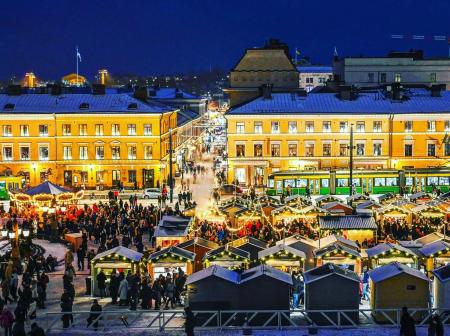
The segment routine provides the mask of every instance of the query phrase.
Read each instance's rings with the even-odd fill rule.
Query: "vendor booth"
[[[385,205],[393,202],[397,199],[397,195],[393,193],[388,193],[381,195],[377,197],[378,202],[382,205]]]
[[[450,245],[447,241],[443,240],[439,240],[425,245],[418,249],[419,256],[421,256],[423,264],[427,273],[431,272],[435,269],[447,264],[450,263]]]
[[[358,249],[354,248],[337,241],[323,247],[317,248],[314,252],[314,256],[316,260],[316,265],[320,266],[328,262],[339,265],[344,268],[351,270],[358,274],[362,273],[361,272],[361,255]]]
[[[320,207],[328,203],[335,202],[341,202],[342,200],[338,197],[331,195],[324,195],[317,197],[315,200],[315,204]]]
[[[149,256],[147,265],[149,274],[153,279],[157,279],[160,275],[164,275],[178,273],[178,268],[180,268],[184,273],[188,275],[193,273],[193,264],[195,260],[195,253],[185,250],[176,246],[170,246],[161,250],[160,250],[153,253]]]
[[[186,250],[195,254],[195,258],[194,271],[195,272],[199,271],[203,269],[203,263],[202,261],[205,254],[209,251],[219,248],[219,245],[216,243],[199,237],[195,237],[184,242],[177,245],[177,247]]]
[[[91,261],[91,296],[99,296],[97,281],[97,276],[102,269],[108,280],[107,283],[109,283],[110,276],[114,269],[117,273],[124,272],[125,276],[129,270],[133,274],[140,273],[140,265],[143,254],[127,248],[123,246],[119,246],[96,255]],[[109,288],[108,284],[105,288]]]
[[[450,264],[447,264],[436,269],[432,272],[434,276],[433,287],[433,291],[434,303],[433,308],[445,310],[449,310],[450,306]]]
[[[382,206],[378,203],[375,202],[371,200],[367,200],[369,201],[362,202],[356,205],[356,211],[363,209],[368,210],[374,211],[381,208]]]
[[[409,200],[417,204],[421,204],[429,202],[432,198],[430,195],[424,192],[418,192],[409,196]]]
[[[286,205],[279,207],[272,210],[270,216],[271,214],[272,222],[274,224],[282,220],[290,222],[293,219],[300,218],[300,211],[297,209],[287,205]]]
[[[228,245],[224,245],[214,250],[212,250],[206,253],[203,259],[204,264],[205,268],[206,268],[212,265],[218,265],[226,268],[231,269],[247,268],[250,261],[250,253],[246,251]]]
[[[251,261],[257,260],[258,258],[258,253],[263,250],[267,247],[267,243],[266,243],[255,238],[248,236],[246,236],[232,241],[227,245],[249,252]]]
[[[318,218],[321,235],[327,235],[330,233],[337,233],[352,241],[357,241],[361,243],[366,240],[368,242],[376,240],[377,224],[372,216],[362,215],[349,215],[345,216],[322,216]]]
[[[311,200],[307,197],[303,195],[301,195],[295,194],[297,195],[292,195],[287,197],[284,199],[284,203],[289,206],[298,208],[310,205],[312,204]]]
[[[367,256],[369,260],[369,266],[372,270],[377,267],[394,261],[399,263],[404,264],[410,267],[417,268],[418,264],[417,256],[409,249],[400,245],[389,242],[386,242],[375,246],[366,250]]]
[[[193,217],[169,216],[163,216],[155,230],[154,235],[156,242],[156,247],[160,247],[164,248],[172,245],[176,245],[187,240],[188,233],[193,220]]]
[[[350,206],[344,203],[340,202],[332,202],[321,205],[321,208],[331,213],[339,214],[352,215],[353,213],[353,208]]]
[[[347,204],[348,204],[353,207],[356,207],[358,204],[370,201],[370,197],[362,194],[354,194],[352,195],[347,197],[346,200]]]
[[[412,213],[409,206],[405,205],[401,206],[393,204],[388,205],[381,208],[376,211],[378,216],[379,221],[384,225],[389,222],[403,222],[406,224],[411,225],[412,219]]]
[[[411,210],[415,216],[416,222],[429,224],[435,226],[439,227],[443,224],[446,219],[448,212],[441,207],[432,203],[426,204],[421,204]]]
[[[294,271],[303,271],[304,267],[304,263],[306,259],[306,254],[302,251],[294,248],[288,245],[282,244],[278,244],[268,248],[259,252],[258,254],[258,258],[261,263],[265,264],[280,270],[284,272],[291,273]]]

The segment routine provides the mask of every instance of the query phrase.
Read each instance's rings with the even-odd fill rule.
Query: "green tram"
[[[25,184],[25,179],[21,176],[0,176],[0,201],[10,200],[9,199],[9,191],[16,191],[24,188]]]
[[[443,192],[450,192],[450,170],[437,168],[426,168],[422,169],[390,170],[353,170],[353,183],[357,193],[385,194],[390,192],[395,193],[400,193],[401,186],[408,193],[420,191],[432,192],[434,185]],[[306,189],[308,185],[311,193],[311,194],[324,195],[330,194],[341,195],[348,195],[350,191],[349,178],[349,170],[325,171],[297,171],[294,170],[274,172],[268,176],[267,194],[273,196],[282,194],[289,185],[293,194],[306,194]]]

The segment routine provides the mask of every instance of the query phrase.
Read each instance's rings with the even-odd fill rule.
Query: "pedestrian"
[[[92,324],[96,332],[98,327],[98,322],[101,318],[102,308],[97,299],[94,299],[90,310],[90,314],[87,320],[87,325],[89,328]]]
[[[45,333],[43,329],[35,322],[31,324],[31,331],[29,332],[29,336],[45,336]]]
[[[189,306],[184,308],[185,314],[185,331],[187,336],[194,336],[195,318],[195,317],[192,311]]]
[[[442,322],[439,315],[438,314],[434,314],[430,319],[429,323],[428,332],[428,336],[442,336],[444,335],[444,331]]]
[[[416,336],[415,324],[414,320],[409,313],[407,307],[403,307],[402,310],[402,314],[400,324],[400,336]]]
[[[71,295],[66,292],[64,292],[61,297],[61,303],[60,303],[62,315],[61,319],[63,323],[63,328],[67,329],[73,321],[72,309],[73,303]]]
[[[102,268],[97,276],[97,285],[99,290],[99,294],[101,298],[105,297],[106,295],[106,279],[107,279],[105,274],[103,271],[103,269]]]
[[[119,286],[119,290],[118,290],[120,302],[119,301],[119,306],[122,306],[127,304],[128,299],[128,295],[129,285],[127,279],[125,278],[123,273],[121,273],[121,277],[122,279]]]
[[[77,259],[78,271],[84,271],[84,264],[85,252],[81,246],[80,246],[77,251]]]
[[[110,283],[110,292],[111,300],[112,298],[111,304],[117,304],[117,300],[119,287],[120,284],[118,274],[115,269],[111,274]]]
[[[11,336],[12,334],[12,326],[14,321],[14,317],[12,313],[8,308],[9,307],[5,306],[4,307],[0,315],[0,326],[4,329],[5,335],[6,336]]]

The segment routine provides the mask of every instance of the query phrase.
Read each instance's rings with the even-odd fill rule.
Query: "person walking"
[[[6,305],[0,315],[0,325],[4,330],[5,336],[11,336],[12,334],[12,326],[14,321],[14,317],[12,313],[8,308]]]
[[[411,316],[408,311],[407,307],[403,307],[402,310],[402,314],[400,324],[400,336],[416,336],[416,332],[414,319]]]
[[[97,331],[98,325],[99,320],[101,319],[102,308],[97,299],[94,299],[90,310],[90,314],[87,321],[88,322],[87,326],[90,327],[92,324],[93,326],[95,331]]]
[[[61,311],[63,314],[61,318],[63,323],[63,328],[65,329],[69,328],[70,325],[73,321],[72,309],[73,305],[72,297],[66,292],[64,292],[61,297],[61,301],[60,305],[61,307]]]
[[[112,300],[111,304],[117,304],[117,300],[119,287],[120,283],[119,279],[118,274],[114,269],[113,271],[111,274],[110,282],[110,286],[109,291],[110,289],[110,295]]]
[[[84,271],[84,263],[85,253],[84,249],[80,246],[77,251],[77,259],[78,271]]]
[[[128,299],[128,295],[129,285],[127,280],[124,276],[122,272],[121,275],[121,277],[122,279],[119,286],[119,290],[118,290],[120,302],[119,301],[119,306],[122,306],[127,304]]]
[[[105,297],[106,295],[106,279],[107,279],[105,274],[103,271],[103,269],[102,268],[97,276],[97,285],[99,290],[99,294],[101,298]]]
[[[195,316],[189,306],[184,308],[185,314],[185,331],[187,336],[194,336],[195,318]]]

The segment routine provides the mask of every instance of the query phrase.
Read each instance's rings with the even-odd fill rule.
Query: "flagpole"
[[[78,47],[76,47],[76,85],[79,86],[79,71],[78,56],[79,52],[78,51]]]
[[[295,66],[299,65],[298,64],[297,55],[298,55],[297,46],[295,49]]]

